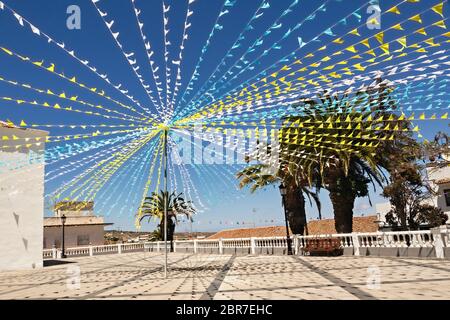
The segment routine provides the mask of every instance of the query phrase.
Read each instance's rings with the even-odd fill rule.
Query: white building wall
[[[433,205],[434,205],[442,209],[449,217],[448,223],[450,223],[450,206],[447,206],[444,195],[444,190],[450,189],[450,182],[446,183],[438,184],[434,182],[441,180],[450,180],[450,166],[445,167],[437,168],[431,167],[427,169],[427,173],[429,181],[430,179],[430,184],[433,189],[437,194],[437,195],[433,197],[432,201]]]
[[[12,146],[32,143],[36,143],[36,138],[43,142],[47,133],[42,131],[0,127],[0,270],[15,269],[27,269],[43,267],[42,251],[43,245],[44,184],[44,167],[42,155],[44,148],[44,143],[38,146],[34,145],[27,148],[3,148],[7,146]],[[3,137],[8,136],[12,138],[13,134],[17,139],[10,141],[4,141]],[[23,139],[33,137],[28,141]],[[41,157],[34,157],[41,153]]]
[[[79,246],[78,243],[78,236],[88,236],[91,245],[104,245],[104,225],[86,225],[84,226],[65,226],[65,246],[66,248]],[[56,227],[44,227],[44,246],[46,249],[50,249],[54,246],[60,248],[62,239],[62,227],[54,226]],[[79,245],[84,246],[86,245]]]

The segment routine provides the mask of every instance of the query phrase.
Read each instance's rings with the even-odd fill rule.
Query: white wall
[[[104,245],[104,225],[86,225],[84,226],[65,226],[65,248],[74,247],[78,246],[77,239],[78,241],[78,235],[89,235],[89,242],[93,245]],[[55,244],[57,247],[61,247],[62,233],[62,227],[55,226],[53,227],[45,227],[44,229],[45,249],[51,249]]]
[[[437,192],[437,196],[433,197],[432,204],[442,209],[449,217],[448,223],[450,223],[450,206],[446,205],[444,194],[444,190],[450,189],[450,183],[438,184],[434,183],[434,181],[444,180],[450,178],[450,166],[445,167],[437,168],[427,168],[427,172],[428,178],[432,187],[435,192]]]
[[[42,131],[15,129],[0,127],[0,270],[13,269],[23,269],[38,268],[43,266],[42,252],[43,246],[44,182],[44,166],[41,159],[36,159],[30,165],[29,156],[35,152],[40,152],[45,148],[43,143],[39,146],[34,145],[30,148],[6,149],[2,147],[9,145],[16,145],[28,143],[36,143],[35,137],[43,139],[47,133]],[[19,139],[12,141],[2,141],[3,136],[14,136]],[[26,141],[22,139],[32,137],[32,140]]]

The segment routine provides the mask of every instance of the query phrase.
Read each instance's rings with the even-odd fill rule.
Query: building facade
[[[64,237],[65,247],[72,247],[94,245],[105,245],[104,230],[105,226],[112,225],[112,223],[105,223],[103,217],[94,215],[94,202],[82,201],[77,202],[60,202],[54,205],[55,217],[46,217],[44,220],[44,228],[43,245],[45,249],[58,248],[62,248],[62,216],[66,217],[64,225]]]
[[[44,197],[44,154],[47,132],[43,131],[18,128],[11,124],[0,121],[0,270],[17,269],[29,269],[43,267],[42,251],[43,247],[42,239],[43,235]]]
[[[431,201],[434,206],[438,207],[444,211],[449,217],[448,223],[450,223],[450,165],[441,166],[443,165],[431,165],[427,167],[427,174],[429,182],[435,193]]]

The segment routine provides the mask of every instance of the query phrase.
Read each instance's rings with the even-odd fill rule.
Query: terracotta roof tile
[[[231,229],[223,230],[207,238],[209,239],[232,238],[266,237],[286,236],[286,230],[284,226],[272,226],[270,227],[247,228],[239,229]],[[308,222],[308,235],[329,234],[335,234],[336,232],[334,225],[334,219],[326,219],[322,220],[316,220]],[[378,231],[377,216],[369,216],[365,217],[353,217],[353,232],[374,232]]]

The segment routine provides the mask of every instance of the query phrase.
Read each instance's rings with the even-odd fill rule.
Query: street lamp
[[[288,255],[292,255],[292,251],[291,240],[289,233],[288,221],[287,217],[287,213],[285,203],[285,198],[287,191],[287,190],[283,183],[281,183],[279,187],[281,196],[282,196],[282,204],[284,209],[285,219],[286,231],[288,251],[287,253]]]
[[[66,258],[65,251],[65,227],[66,217],[64,214],[61,216],[62,230],[62,249],[61,258]]]

